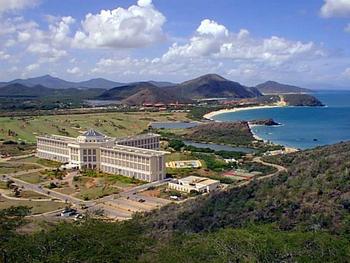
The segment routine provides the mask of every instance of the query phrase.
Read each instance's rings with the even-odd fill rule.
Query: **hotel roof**
[[[219,181],[203,177],[193,176],[190,176],[183,178],[177,180],[180,181],[185,182],[189,184],[195,184],[208,185],[219,182]]]
[[[160,151],[148,149],[134,147],[121,145],[114,145],[116,146],[108,147],[101,147],[101,149],[110,150],[118,150],[123,152],[132,153],[140,155],[140,154],[146,156],[161,156],[168,153],[169,152],[164,151]]]
[[[120,142],[128,140],[141,139],[145,139],[155,137],[160,137],[160,135],[159,134],[151,133],[145,133],[147,134],[142,134],[138,135],[125,137],[119,138],[117,138],[117,142]]]
[[[106,137],[105,135],[101,133],[96,131],[97,130],[90,129],[89,130],[82,134],[82,136],[91,137]]]

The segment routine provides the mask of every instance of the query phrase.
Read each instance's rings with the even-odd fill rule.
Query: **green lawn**
[[[7,186],[6,182],[0,181],[0,189],[8,189]]]
[[[28,154],[32,153],[36,148],[36,146],[32,144],[24,144],[26,145],[20,144],[6,144],[0,143],[0,154],[14,156]],[[0,139],[2,136],[1,137],[2,133],[0,128]]]
[[[46,175],[39,172],[34,172],[36,173],[32,173],[23,175],[18,175],[14,177],[17,178],[23,181],[34,184],[38,184],[43,182],[46,181],[47,176]]]
[[[174,153],[168,154],[166,156],[166,162],[174,161],[191,160],[195,160],[199,159],[193,156],[193,155],[189,153],[175,152]]]
[[[113,194],[116,194],[120,192],[120,190],[114,187],[106,186],[108,187],[102,186],[98,186],[100,187],[86,188],[81,188],[81,190],[78,194],[74,195],[74,196],[83,200],[93,200],[104,197],[105,196]]]
[[[21,191],[21,192],[20,196],[17,196],[17,197],[27,199],[50,199],[50,197],[44,195],[33,191],[25,190],[26,191]],[[10,196],[15,197],[16,197],[12,192]]]
[[[2,197],[0,197],[0,209],[4,209],[8,208],[12,206],[25,206],[32,207],[32,214],[38,214],[53,211],[60,209],[63,209],[65,206],[65,204],[60,202],[46,201],[39,201],[13,200],[9,200]]]
[[[9,161],[13,163],[20,162],[28,162],[36,164],[39,164],[47,167],[56,168],[61,166],[62,164],[58,162],[44,159],[39,158],[34,156],[32,156],[28,157],[19,159],[12,159]]]
[[[146,182],[133,178],[125,176],[119,175],[114,175],[101,172],[93,170],[82,171],[82,175],[87,177],[96,178],[100,178],[98,179],[103,180],[107,183],[115,186],[122,187],[126,187],[134,185],[140,185],[146,183]]]
[[[114,113],[77,114],[75,115],[58,115],[40,116],[18,117],[1,117],[0,120],[0,139],[9,140],[9,139],[16,140],[20,139],[29,142],[35,142],[35,136],[46,133],[51,134],[56,134],[70,136],[78,136],[83,131],[84,131],[91,127],[111,136],[126,136],[139,133],[146,129],[150,121],[168,121],[177,120],[175,121],[188,120],[185,113],[174,113],[168,114],[153,112],[144,112],[126,113],[116,112]],[[17,135],[13,136],[8,136],[8,130],[14,131]]]
[[[11,163],[7,162],[8,163],[0,163],[0,174],[16,173],[17,172],[21,171],[25,171],[33,169],[35,169],[39,168],[37,165],[33,164],[34,165],[28,164]]]

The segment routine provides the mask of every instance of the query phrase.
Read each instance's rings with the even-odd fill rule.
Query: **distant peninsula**
[[[257,85],[256,87],[261,93],[265,95],[272,94],[286,94],[291,93],[289,94],[296,93],[312,93],[312,90],[307,89],[291,85],[285,84],[280,83],[275,81],[267,81],[265,82]]]

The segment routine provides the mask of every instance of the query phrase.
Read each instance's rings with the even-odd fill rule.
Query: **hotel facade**
[[[114,138],[106,136],[92,129],[75,138],[57,135],[37,136],[37,157],[52,160],[68,164],[71,168],[88,169],[95,169],[112,174],[118,174],[150,182],[161,180],[165,178],[165,156],[166,152],[159,150],[160,146],[160,135],[149,133],[131,137],[121,138]]]

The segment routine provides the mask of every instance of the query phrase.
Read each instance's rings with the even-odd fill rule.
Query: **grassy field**
[[[38,214],[53,211],[64,208],[65,204],[64,203],[49,201],[38,201],[36,202],[23,200],[11,200],[0,197],[0,209],[4,209],[8,208],[12,206],[25,206],[32,207],[32,214]]]
[[[130,186],[130,184],[123,183],[119,180],[115,180],[114,176],[108,177],[93,177],[81,176],[74,180],[72,186],[65,182],[58,187],[53,190],[66,194],[74,196],[83,200],[92,200],[100,198],[107,195],[119,193],[122,187]]]
[[[149,122],[158,121],[175,121],[188,120],[185,113],[173,113],[145,112],[125,113],[118,112],[114,113],[81,114],[71,115],[60,115],[40,116],[18,117],[0,117],[0,140],[22,140],[28,142],[35,142],[35,136],[46,133],[51,134],[56,134],[70,136],[78,136],[81,132],[86,130],[89,128],[93,128],[111,136],[126,136],[136,134],[141,132],[148,127]],[[15,136],[9,136],[9,130],[15,133]]]
[[[50,199],[50,197],[44,195],[33,191],[27,190],[23,190],[25,191],[21,191],[20,196],[15,196],[13,192],[10,192],[12,193],[8,196],[21,198],[28,199]]]
[[[36,173],[33,173],[21,175],[14,176],[14,177],[26,182],[34,184],[38,184],[43,182],[47,180],[47,175],[43,174],[39,172],[34,172]]]
[[[0,143],[0,154],[3,155],[8,156],[8,155],[12,156],[28,154],[32,153],[36,149],[35,145],[31,144],[6,144]],[[0,138],[2,138],[3,129],[0,129]]]
[[[25,171],[33,169],[35,169],[39,168],[37,165],[33,164],[34,165],[29,164],[11,163],[0,163],[0,174],[15,173],[21,171]]]
[[[191,153],[175,152],[172,153],[167,155],[166,156],[166,162],[175,161],[194,160],[196,160],[199,158],[194,157]]]
[[[19,162],[26,162],[35,164],[39,164],[47,167],[56,168],[60,167],[62,165],[61,163],[49,160],[43,159],[38,158],[34,156],[32,156],[28,157],[19,159],[12,159],[8,162],[18,163]]]

